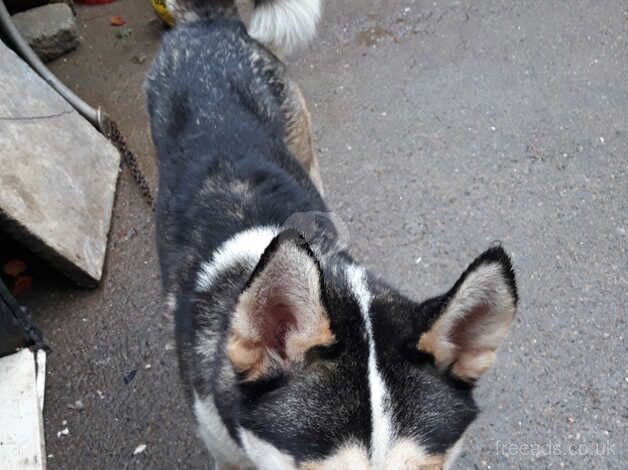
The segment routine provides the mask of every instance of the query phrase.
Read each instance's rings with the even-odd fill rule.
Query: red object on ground
[[[127,23],[126,22],[121,16],[112,16],[110,20],[110,24],[113,26],[121,26]]]
[[[75,0],[79,3],[91,5],[95,5],[102,4],[111,3],[116,0]]]

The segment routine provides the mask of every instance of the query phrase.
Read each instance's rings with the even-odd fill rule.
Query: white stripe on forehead
[[[239,263],[249,263],[251,268],[255,267],[265,250],[273,239],[280,231],[279,227],[273,226],[265,226],[252,228],[236,234],[231,238],[227,240],[217,249],[214,252],[211,260],[202,264],[197,278],[196,289],[199,292],[209,289],[221,273]]]
[[[368,372],[372,416],[371,461],[373,468],[384,468],[387,453],[394,437],[394,432],[390,412],[388,391],[380,372],[377,368],[376,353],[370,314],[371,296],[366,280],[366,271],[360,266],[352,265],[347,270],[347,277],[352,291],[359,304],[367,333],[369,345]]]

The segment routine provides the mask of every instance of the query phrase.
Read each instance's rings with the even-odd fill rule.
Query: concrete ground
[[[350,228],[353,254],[417,299],[446,290],[470,260],[497,239],[513,254],[521,296],[519,315],[514,330],[501,351],[498,364],[481,382],[476,395],[484,412],[470,430],[467,445],[455,468],[625,468],[628,419],[627,325],[628,257],[625,249],[628,226],[628,6],[621,0],[574,0],[569,2],[485,1],[329,0],[317,42],[289,62],[310,103],[328,201]],[[152,219],[127,171],[121,173],[104,281],[97,290],[79,290],[45,267],[35,267],[34,290],[22,299],[31,307],[51,346],[45,411],[48,460],[50,470],[72,468],[209,468],[209,458],[197,440],[180,390],[170,324],[161,303]],[[122,0],[104,7],[77,7],[83,40],[78,51],[50,65],[54,72],[88,102],[102,105],[119,123],[154,186],[156,173],[143,103],[142,78],[159,41],[161,28],[144,0]],[[119,39],[108,22],[111,15],[122,15],[133,32]],[[145,452],[133,456],[135,447],[145,443]],[[83,411],[67,407],[81,399]],[[70,435],[57,437],[66,426]]]

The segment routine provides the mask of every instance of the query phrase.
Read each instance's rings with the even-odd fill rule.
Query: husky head
[[[240,444],[259,469],[428,469],[447,468],[459,450],[464,432],[479,412],[472,396],[473,385],[495,362],[496,352],[514,321],[517,299],[515,280],[510,260],[501,247],[493,247],[475,259],[446,293],[422,302],[412,301],[371,275],[345,255],[318,256],[298,233],[291,229],[278,234],[267,247],[235,302],[225,344],[227,361],[238,379],[233,391]]]

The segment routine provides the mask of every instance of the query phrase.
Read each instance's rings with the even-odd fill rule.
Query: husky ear
[[[466,382],[474,382],[495,363],[496,351],[508,333],[515,316],[516,306],[518,300],[515,279],[510,259],[501,247],[494,247],[481,254],[467,269],[449,292],[444,297],[444,305],[427,332],[422,334],[418,343],[419,350],[432,354],[438,367],[442,369],[449,369],[452,374]]]
[[[245,377],[245,381],[252,381],[267,375],[279,373],[302,360],[305,352],[314,346],[329,345],[336,341],[331,331],[329,319],[322,298],[322,275],[318,262],[304,239],[297,231],[289,229],[279,234],[266,249],[252,275],[237,301],[227,345],[228,356],[235,369]]]

